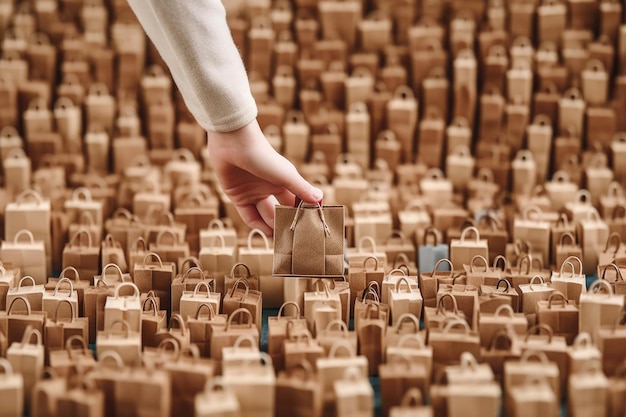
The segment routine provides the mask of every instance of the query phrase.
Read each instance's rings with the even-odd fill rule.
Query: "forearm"
[[[167,64],[174,79],[189,109],[201,126],[207,130],[225,132],[236,130],[248,124],[256,118],[257,110],[250,88],[246,72],[227,25],[224,7],[220,0],[127,0],[148,35]]]

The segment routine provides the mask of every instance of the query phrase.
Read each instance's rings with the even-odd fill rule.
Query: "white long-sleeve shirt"
[[[235,130],[253,121],[257,115],[257,107],[250,90],[250,86],[244,66],[227,25],[225,9],[220,0],[128,0],[129,4],[149,37],[166,63],[190,111],[202,127],[207,130],[225,132]]]

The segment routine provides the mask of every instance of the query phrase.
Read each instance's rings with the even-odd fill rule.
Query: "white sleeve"
[[[257,110],[243,63],[234,42],[226,20],[226,12],[220,0],[127,0],[148,36],[152,41],[169,68],[173,78],[183,97],[188,108],[202,127],[207,130],[224,132],[235,130],[246,125],[256,118]]]

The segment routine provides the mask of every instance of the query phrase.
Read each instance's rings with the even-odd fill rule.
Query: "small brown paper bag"
[[[344,272],[343,258],[344,242],[344,209],[340,206],[303,206],[301,202],[297,208],[277,206],[276,214],[273,275],[284,276],[342,276]],[[314,240],[323,243],[323,247],[313,248],[310,243]],[[306,237],[301,242],[299,237]],[[305,243],[305,245],[300,248],[300,243]],[[319,239],[313,238],[319,234]]]
[[[621,312],[624,306],[624,296],[620,295],[614,294],[610,284],[604,280],[596,280],[590,286],[587,293],[581,294],[579,305],[579,332],[585,332],[590,334],[594,342],[598,343],[598,338],[597,334],[599,330],[606,326],[613,326],[618,321],[621,316]]]
[[[233,390],[223,385],[222,376],[217,376],[207,381],[203,391],[197,394],[194,399],[194,410],[196,417],[240,417],[241,415],[239,402]]]
[[[571,255],[564,259],[561,264],[560,273],[553,272],[551,278],[551,283],[555,290],[561,292],[568,299],[578,304],[581,294],[587,292],[586,281],[586,277],[583,271],[582,261],[576,255]],[[568,266],[570,270],[569,275],[564,272]],[[579,269],[575,269],[577,265]]]
[[[262,325],[262,294],[260,291],[251,289],[245,279],[239,279],[227,293],[223,299],[223,313],[230,316],[236,311],[242,308],[246,309],[250,314],[252,323],[254,323],[260,333]]]
[[[16,298],[22,297],[27,300],[31,309],[35,311],[43,311],[43,296],[45,292],[45,288],[44,285],[36,285],[34,278],[28,275],[24,275],[18,282],[17,286],[14,288],[10,288],[6,296],[6,303],[9,307]],[[32,285],[22,285],[26,281],[30,281]],[[15,311],[25,311],[25,309],[16,308]]]
[[[558,291],[554,291],[549,297],[547,301],[537,301],[537,324],[547,324],[553,331],[556,336],[563,336],[569,344],[573,343],[574,339],[578,333],[579,309],[575,302],[571,302],[566,298],[564,294]],[[554,302],[559,299],[560,303]]]
[[[201,356],[207,358],[211,356],[211,345],[212,335],[215,328],[223,328],[226,324],[228,316],[224,314],[219,314],[215,312],[210,304],[202,304],[198,310],[195,317],[187,317],[187,326],[189,330],[189,336],[190,344],[198,347]],[[206,316],[201,313],[205,309],[209,312]]]
[[[83,228],[73,235],[68,243],[64,246],[62,257],[62,267],[65,268],[71,266],[75,267],[78,271],[81,279],[93,282],[95,274],[97,276],[100,266],[100,249],[99,245],[95,245],[89,232]],[[83,237],[86,237],[87,243],[83,242]]]
[[[529,284],[525,284],[519,285],[521,300],[521,311],[528,316],[533,316],[536,314],[538,301],[547,301],[550,296],[555,290],[550,283],[545,283],[543,279],[540,275],[534,275]]]
[[[141,314],[142,308],[140,298],[140,293],[138,288],[133,282],[124,282],[116,286],[113,296],[107,296],[104,308],[104,331],[111,328],[114,323],[121,320],[126,322],[125,325],[129,326],[129,331],[139,333],[141,326]],[[121,295],[121,290],[128,288],[133,292],[129,295]]]
[[[479,255],[485,258],[489,256],[488,244],[487,240],[480,238],[480,233],[476,227],[471,226],[464,229],[459,240],[453,238],[450,244],[450,261],[455,265],[470,265],[474,256]],[[471,240],[467,237],[469,232],[473,232],[475,236],[475,240]]]
[[[212,291],[210,284],[204,281],[202,281],[197,283],[192,291],[183,291],[179,302],[180,314],[186,322],[189,317],[196,317],[199,308],[204,304],[210,304],[215,312],[219,312],[221,309],[221,293]],[[204,291],[199,291],[203,286],[206,290],[206,296]]]
[[[499,331],[503,329],[510,333],[508,337],[521,336],[526,335],[528,330],[528,323],[524,314],[519,313],[515,313],[513,309],[508,305],[502,305],[492,314],[481,313],[479,320],[479,325],[478,329],[480,334],[481,346],[486,348],[492,345],[493,340]]]
[[[24,276],[32,276],[37,284],[44,284],[47,277],[46,256],[44,242],[36,240],[30,230],[22,229],[16,233],[12,240],[3,240],[0,247],[0,255],[4,263],[9,263],[19,268]],[[26,242],[21,240],[21,236],[26,236],[29,240]],[[8,222],[6,216],[4,222]]]
[[[568,381],[568,398],[567,405],[568,409],[572,410],[572,415],[583,416],[588,416],[607,415],[608,407],[608,399],[609,381],[599,365],[589,365],[575,373],[570,374]]]
[[[128,322],[122,319],[114,321],[110,326],[105,327],[105,331],[98,332],[96,340],[96,351],[99,358],[106,352],[112,351],[118,354],[123,362],[127,366],[139,366],[142,362],[141,347],[141,336],[139,331],[133,331]],[[121,328],[121,332],[113,330],[118,324]]]
[[[318,417],[322,415],[323,403],[324,399],[320,377],[316,374],[311,364],[305,361],[283,372],[278,373],[276,380],[276,415],[297,415],[303,417]]]
[[[478,334],[472,331],[465,320],[453,318],[447,321],[445,325],[442,329],[430,329],[427,343],[433,348],[433,375],[437,375],[444,370],[447,366],[459,364],[461,360],[461,356],[464,352],[468,352],[476,357],[480,358],[480,339]]]
[[[24,395],[24,378],[21,373],[15,372],[11,363],[11,362],[4,358],[0,358],[0,367],[3,368],[3,373],[0,379],[0,398],[2,401],[5,415],[18,416],[22,416],[24,413],[24,405],[23,401]]]
[[[7,351],[7,360],[9,361],[14,372],[22,375],[24,393],[31,393],[33,388],[38,380],[42,377],[44,368],[44,349],[42,335],[40,331],[31,327],[27,327],[20,342],[15,342],[10,345]],[[31,403],[31,395],[23,395],[23,401],[24,411],[29,412]],[[33,335],[35,338],[35,343],[33,343]]]
[[[336,416],[341,417],[356,416],[363,417],[372,415],[374,411],[374,391],[368,379],[360,374],[357,369],[352,367],[347,369],[343,375],[333,383],[333,388],[336,404]]]

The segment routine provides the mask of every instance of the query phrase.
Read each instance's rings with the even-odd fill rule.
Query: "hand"
[[[233,203],[245,223],[252,228],[258,228],[269,236],[273,235],[274,219],[275,204],[294,205],[296,196],[308,203],[316,203],[321,201],[323,197],[322,191],[313,186],[302,177],[292,163],[273,149],[263,134],[256,120],[241,128],[231,132],[208,132],[208,148],[210,161],[223,190]]]

